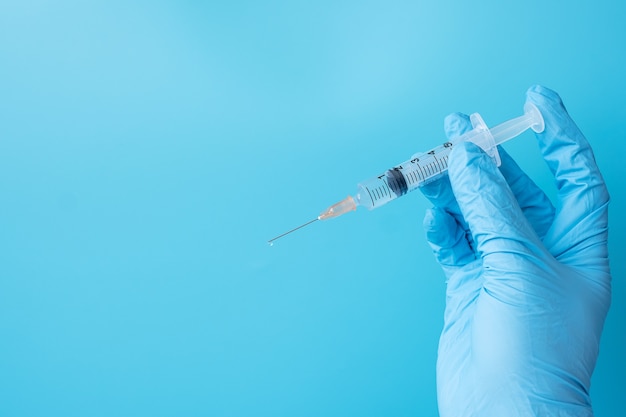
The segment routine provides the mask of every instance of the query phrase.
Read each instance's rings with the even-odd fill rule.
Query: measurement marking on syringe
[[[364,187],[368,194],[373,206],[378,201],[387,198],[391,195],[391,191],[385,181],[382,181],[382,185],[372,188],[368,187]]]
[[[365,187],[365,188],[367,191],[370,197],[372,204],[373,207],[374,205],[374,200],[369,188],[370,187]]]
[[[430,163],[428,163],[425,168],[428,170],[428,177],[432,176],[436,171],[434,170],[432,162]]]
[[[420,164],[420,171],[422,175],[422,180],[424,180],[428,177],[428,173],[426,170],[428,166],[428,164],[424,165],[423,163],[421,166]]]
[[[446,170],[447,168],[447,155],[443,155],[445,156],[440,157],[438,161],[439,166],[440,164],[441,172],[442,172]]]
[[[425,177],[422,165],[418,164],[417,166],[418,166],[420,176],[422,181],[426,178]]]
[[[435,157],[433,157],[438,167],[438,172],[440,172],[444,170],[444,168],[441,164],[439,160]]]

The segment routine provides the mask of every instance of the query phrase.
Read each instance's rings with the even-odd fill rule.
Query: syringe
[[[337,217],[354,210],[360,205],[371,210],[379,207],[397,198],[438,178],[446,173],[448,168],[448,156],[455,144],[465,141],[470,141],[481,147],[495,162],[498,167],[501,162],[497,146],[521,134],[529,128],[538,133],[542,132],[544,128],[544,120],[539,110],[532,103],[526,103],[523,116],[509,120],[489,129],[479,114],[474,112],[470,117],[473,129],[424,153],[416,154],[408,160],[387,170],[383,173],[358,184],[356,194],[348,197],[332,205],[325,210],[316,218],[268,241],[270,245],[277,239],[316,221]]]

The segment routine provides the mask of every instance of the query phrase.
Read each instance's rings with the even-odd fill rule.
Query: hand
[[[449,175],[424,187],[423,192],[436,206],[425,214],[424,222],[427,238],[447,278],[446,305],[443,330],[440,338],[437,367],[438,402],[441,416],[593,416],[589,392],[591,376],[596,363],[601,332],[610,302],[610,276],[607,241],[609,195],[588,143],[568,114],[557,93],[536,85],[528,90],[527,99],[538,107],[545,119],[545,130],[536,136],[541,151],[556,180],[558,199],[555,208],[547,197],[505,152],[501,151],[502,164],[499,169],[479,147],[467,142],[456,145],[450,155]],[[468,116],[453,113],[446,120],[446,132],[450,139],[471,129]]]

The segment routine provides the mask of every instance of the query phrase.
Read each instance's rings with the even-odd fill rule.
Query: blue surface
[[[0,8],[0,416],[325,416],[436,415],[435,359],[444,303],[444,281],[423,235],[421,221],[428,202],[417,192],[373,212],[362,211],[309,226],[268,247],[266,240],[315,217],[323,209],[354,191],[356,183],[441,142],[443,117],[452,111],[480,112],[489,125],[521,114],[526,87],[538,82],[556,90],[591,143],[612,195],[610,235],[614,293],[591,390],[597,416],[612,416],[624,412],[626,329],[626,231],[622,157],[624,153],[626,6],[621,1],[482,3],[470,6],[458,1],[325,2],[65,1],[1,2]],[[554,184],[529,133],[505,146],[542,187],[552,190]]]

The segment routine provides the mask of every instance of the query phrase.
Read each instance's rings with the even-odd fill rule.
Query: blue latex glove
[[[470,143],[456,145],[450,155],[449,176],[423,188],[423,192],[436,206],[426,213],[424,223],[428,240],[447,278],[446,308],[438,355],[437,370],[438,402],[441,416],[593,416],[589,393],[591,377],[597,358],[601,333],[610,302],[610,276],[607,241],[609,195],[588,143],[568,114],[557,93],[536,85],[528,90],[527,99],[538,107],[545,119],[545,131],[536,135],[541,152],[556,180],[558,199],[556,208],[505,152],[501,150],[502,164],[499,170],[481,149]],[[460,135],[471,128],[468,116],[454,113],[445,120],[448,137]]]

